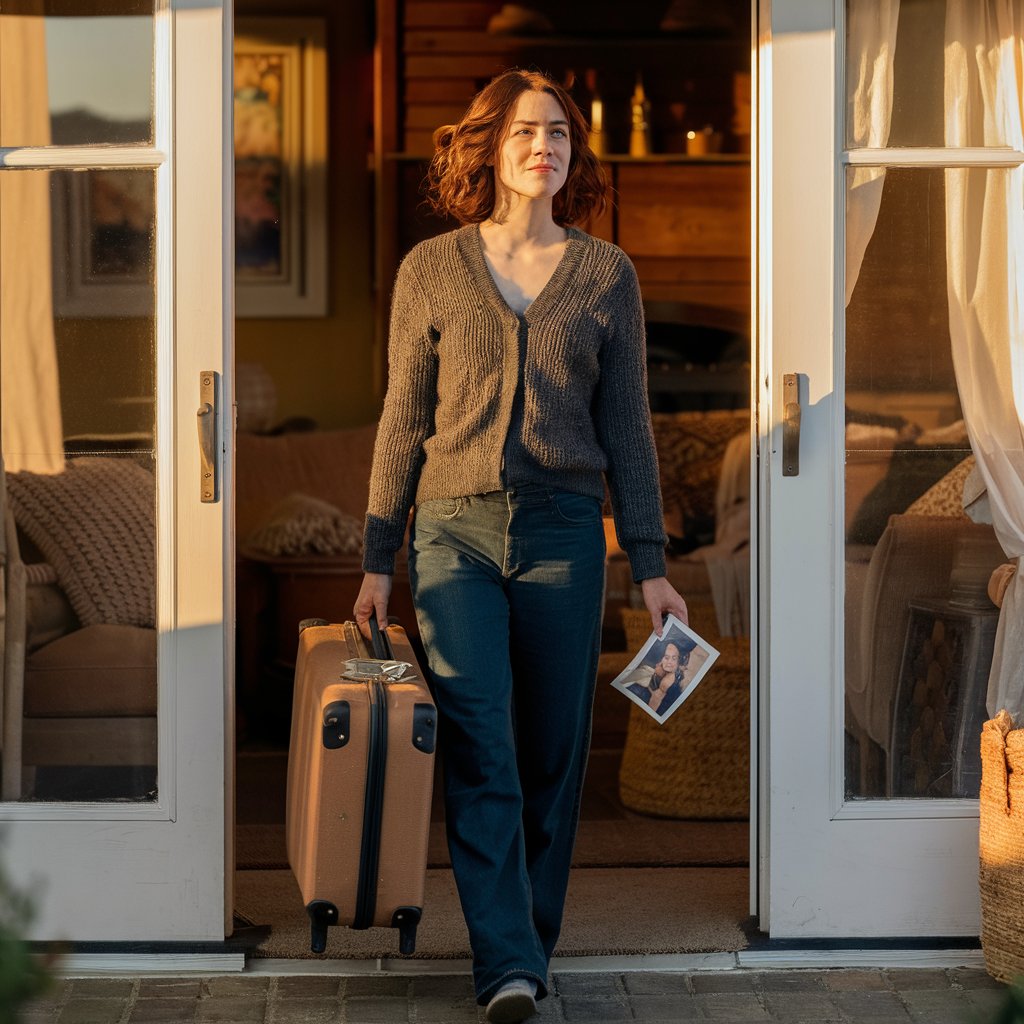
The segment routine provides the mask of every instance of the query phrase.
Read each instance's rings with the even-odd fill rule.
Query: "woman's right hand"
[[[387,623],[387,609],[392,587],[392,578],[391,574],[365,573],[353,610],[354,619],[364,637],[370,639],[369,621],[371,613],[375,611],[378,624],[383,629]]]

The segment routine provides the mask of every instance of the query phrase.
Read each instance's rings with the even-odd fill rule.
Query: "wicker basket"
[[[982,914],[981,940],[988,972],[999,981],[1010,982],[1024,973],[1024,729],[1015,729],[1010,715],[1004,710],[984,724],[981,739],[982,778],[980,798],[979,877]]]
[[[619,778],[620,801],[628,808],[641,813],[670,818],[747,819],[749,809],[749,660],[746,653],[724,652],[685,703],[663,723],[658,723],[639,707],[632,707]]]

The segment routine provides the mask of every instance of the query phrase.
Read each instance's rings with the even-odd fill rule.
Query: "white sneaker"
[[[486,1020],[492,1024],[519,1024],[537,1013],[535,998],[537,987],[535,982],[524,978],[514,978],[499,988],[488,1004],[486,1010]]]

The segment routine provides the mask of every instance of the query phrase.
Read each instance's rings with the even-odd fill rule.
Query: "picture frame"
[[[325,20],[321,18],[262,17],[237,19],[234,47],[235,249],[235,309],[237,317],[262,318],[322,317],[327,315],[327,69]]]
[[[153,168],[95,168],[85,172],[50,171],[53,266],[52,290],[55,315],[62,318],[153,317],[154,293],[156,201],[156,177]]]
[[[717,660],[720,652],[672,614],[665,617],[661,638],[653,632],[624,670],[611,682],[613,686],[661,724],[680,708]],[[670,679],[661,695],[655,698],[656,691],[650,683],[659,681],[654,674],[659,671]],[[675,647],[674,660],[671,649]],[[658,706],[651,706],[656,699]]]

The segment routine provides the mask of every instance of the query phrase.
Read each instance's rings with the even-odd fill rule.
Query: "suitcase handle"
[[[379,660],[394,660],[390,642],[386,634],[382,632],[377,621],[376,612],[372,611],[370,616],[369,623],[371,638],[371,645],[373,657]]]

